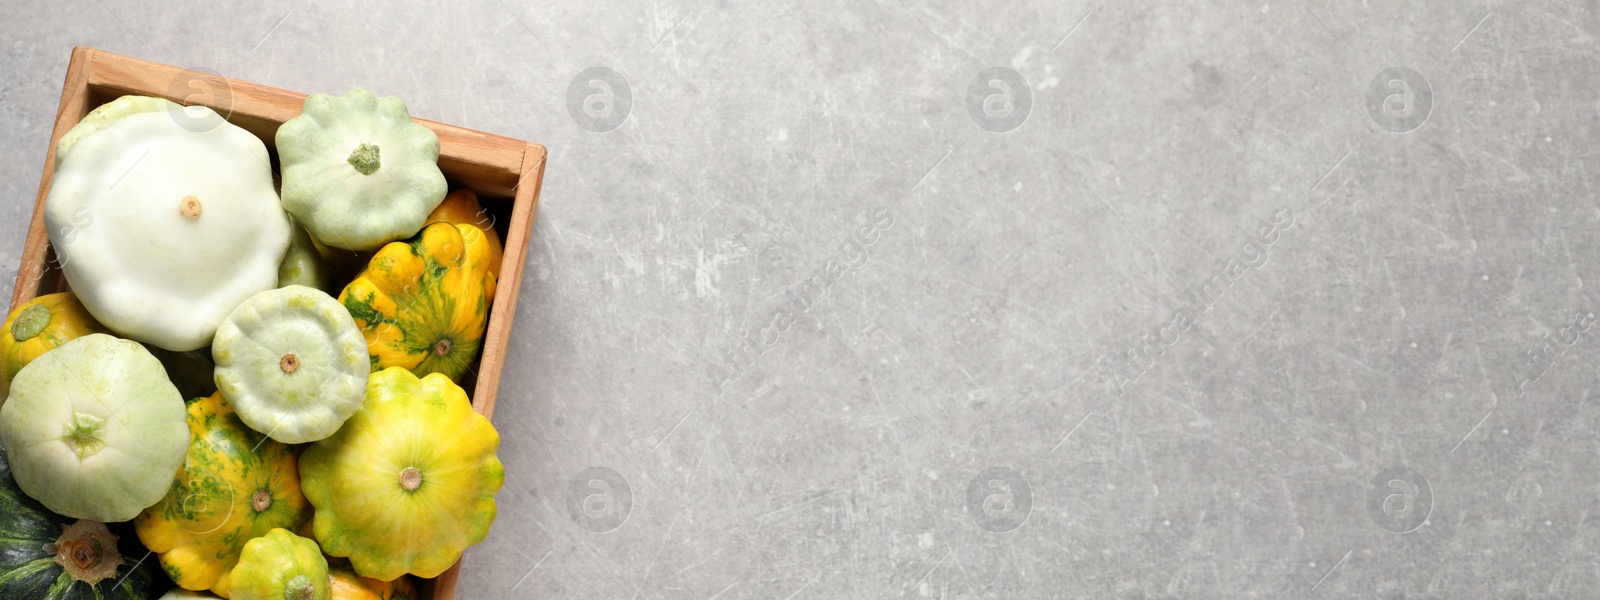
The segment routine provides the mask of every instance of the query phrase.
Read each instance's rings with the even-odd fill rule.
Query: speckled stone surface
[[[157,7],[121,0],[20,1],[0,5],[0,273],[11,287],[71,46],[82,44],[295,90],[339,92],[356,85],[405,99],[415,115],[544,143],[551,153],[497,413],[507,476],[494,531],[468,554],[461,598],[1577,598],[1600,594],[1600,408],[1598,404],[1600,211],[1594,188],[1600,163],[1600,9],[1592,2],[972,2],[932,1],[459,3],[186,3]]]

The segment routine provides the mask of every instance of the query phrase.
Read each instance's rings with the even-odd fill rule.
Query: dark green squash
[[[207,397],[215,393],[214,371],[215,367],[210,347],[188,352],[172,352],[147,343],[142,345],[162,363],[170,380],[186,400]]]
[[[77,521],[52,513],[22,492],[13,480],[4,449],[0,446],[0,598],[39,600],[145,600],[159,596],[170,586],[159,568],[159,561],[145,550],[125,524],[106,525],[88,520]]]

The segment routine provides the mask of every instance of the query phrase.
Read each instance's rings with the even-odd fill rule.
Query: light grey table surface
[[[1596,436],[1600,223],[1594,185],[1600,164],[1600,7],[1591,2],[1042,2],[987,4],[945,1],[449,3],[185,3],[154,7],[123,0],[10,1],[0,7],[0,273],[9,296],[71,47],[85,45],[299,91],[340,92],[355,85],[404,98],[415,115],[546,144],[550,157],[495,420],[507,473],[492,534],[467,553],[462,598],[1570,598],[1600,595],[1600,444]]]

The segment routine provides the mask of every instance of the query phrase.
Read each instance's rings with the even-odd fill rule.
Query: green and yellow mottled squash
[[[71,292],[61,292],[37,297],[23,304],[8,317],[0,331],[0,402],[4,402],[10,382],[23,367],[43,354],[73,339],[92,333],[110,333],[107,329],[97,322]]]
[[[235,600],[330,600],[328,563],[314,541],[294,534],[284,529],[274,529],[263,536],[250,540],[244,547],[239,561],[232,574],[231,597]]]
[[[145,600],[161,593],[168,585],[152,561],[144,561],[147,552],[124,526],[113,525],[117,533],[100,522],[66,518],[51,512],[24,494],[13,481],[4,449],[0,447],[0,598],[39,600]]]
[[[496,229],[494,217],[483,209],[475,192],[462,187],[447,194],[441,204],[428,215],[426,221],[430,223],[442,221],[454,224],[466,224],[475,226],[483,232],[488,239],[490,251],[489,264],[490,270],[498,276],[503,257],[503,245]]]
[[[386,244],[371,260],[366,269],[345,288],[339,298],[361,329],[367,342],[373,372],[390,367],[402,367],[419,376],[439,372],[458,382],[480,351],[487,322],[488,309],[496,288],[496,275],[490,268],[490,242],[480,229],[472,225],[437,222],[429,225],[411,240]]]
[[[160,554],[159,561],[169,577],[187,590],[211,590],[224,598],[231,597],[231,574],[246,543],[277,528],[295,529],[310,520],[312,508],[301,492],[296,456],[292,447],[266,438],[245,425],[220,393],[188,403],[187,420],[193,440],[184,464],[165,498],[139,515],[133,523],[140,539],[150,550]]]
[[[393,581],[386,582],[361,576],[347,566],[338,565],[330,567],[330,582],[331,600],[417,600],[418,596],[409,576],[403,576]]]
[[[466,548],[483,540],[496,516],[495,496],[504,483],[504,469],[496,454],[500,437],[488,419],[473,410],[464,391],[441,373],[419,378],[403,368],[392,367],[371,375],[364,405],[336,434],[309,446],[300,461],[303,489],[315,509],[312,531],[326,554],[348,558],[357,574],[389,582],[406,574],[429,578],[438,576],[456,562]]]

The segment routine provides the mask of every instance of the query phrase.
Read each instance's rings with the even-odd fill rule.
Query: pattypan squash
[[[332,268],[319,251],[307,232],[302,227],[293,227],[288,249],[279,268],[277,287],[292,285],[301,285],[321,290],[330,293],[334,292]]]
[[[72,340],[23,368],[13,380],[10,399],[0,408],[0,437],[11,460],[12,471],[19,488],[51,510],[69,517],[107,522],[128,521],[165,496],[186,455],[190,440],[183,399],[168,380],[158,360],[137,343],[97,333]]]
[[[10,315],[0,328],[0,403],[4,402],[10,381],[22,367],[45,353],[69,341],[90,333],[110,333],[96,321],[71,292],[61,292],[37,297],[25,303]]]
[[[145,600],[166,588],[166,581],[153,561],[144,560],[148,553],[124,527],[88,520],[75,520],[52,513],[26,495],[14,484],[4,451],[0,448],[0,598],[36,600]]]
[[[158,600],[212,600],[219,597],[209,593],[191,591],[180,588],[176,588],[161,596]]]
[[[495,226],[495,218],[481,207],[476,193],[469,189],[463,188],[449,192],[443,201],[427,218],[428,223],[442,221],[454,224],[466,224],[473,225],[480,229],[488,239],[490,251],[489,264],[490,271],[498,275],[503,258],[503,245]]]
[[[504,483],[504,469],[496,454],[500,437],[488,419],[473,410],[464,390],[439,373],[420,378],[396,366],[371,375],[364,406],[336,434],[309,446],[300,459],[303,490],[314,507],[313,533],[327,555],[349,558],[354,570],[363,576],[388,581],[409,573],[424,578],[436,577],[455,563],[467,547],[483,540],[496,516],[495,496]]]
[[[257,292],[273,288],[290,237],[289,221],[275,193],[268,153],[261,140],[202,106],[150,112],[151,101],[124,100],[125,106],[86,120],[67,134],[43,212],[47,233],[69,284],[89,312],[102,324],[121,336],[175,351],[195,350],[209,344],[218,324],[236,305]]]
[[[133,523],[140,540],[151,551],[157,553],[168,576],[186,590],[210,590],[224,597],[230,597],[230,575],[246,542],[278,528],[296,529],[311,519],[311,506],[301,493],[296,456],[291,447],[268,439],[246,427],[220,393],[190,402],[187,409],[188,425],[193,440],[183,467],[162,500],[139,515]]]
[[[301,114],[282,124],[275,137],[281,164],[283,206],[321,243],[349,250],[372,250],[390,241],[407,238],[421,229],[428,214],[442,201],[448,187],[437,163],[440,148],[437,134],[412,120],[402,100],[394,97],[379,98],[364,89],[354,89],[339,97],[316,93],[305,99]]]
[[[360,576],[347,566],[334,566],[330,561],[330,582],[331,600],[414,600],[418,598],[416,590],[408,576],[403,576],[393,581],[384,581]]]
[[[238,563],[231,575],[231,599],[236,600],[330,600],[328,563],[314,541],[294,534],[284,529],[275,529],[262,536],[251,540],[245,544]]]
[[[134,114],[150,112],[164,112],[182,109],[181,105],[162,98],[143,96],[129,95],[119,97],[94,109],[84,117],[57,142],[56,163],[57,167],[79,140],[88,135],[102,130],[124,117]]]
[[[293,285],[257,294],[236,308],[219,328],[212,348],[217,386],[245,424],[279,442],[296,444],[318,440],[330,435],[362,406],[370,370],[365,339],[349,313],[330,295],[309,287]]]
[[[488,264],[490,254],[488,238],[476,226],[441,223],[430,224],[418,236],[406,242],[391,243],[379,251],[364,270],[343,291],[339,298],[364,333],[374,372],[392,366],[404,367],[419,376],[437,372],[459,381],[479,352],[487,323],[488,308],[496,288],[496,278]]]

